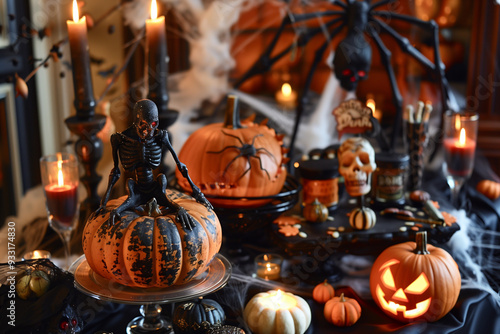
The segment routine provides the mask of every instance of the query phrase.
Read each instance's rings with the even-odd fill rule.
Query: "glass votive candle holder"
[[[281,268],[283,260],[283,257],[277,254],[267,253],[258,255],[255,259],[256,274],[257,276],[266,280],[278,280],[281,276]]]
[[[25,253],[23,256],[23,260],[40,259],[49,259],[51,258],[51,254],[49,251],[43,250],[35,250]]]

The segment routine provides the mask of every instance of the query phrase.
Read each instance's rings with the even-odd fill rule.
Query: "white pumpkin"
[[[376,223],[376,216],[375,212],[371,209],[367,207],[359,207],[361,208],[356,208],[350,213],[349,220],[351,226],[356,229],[361,230],[366,230],[372,228]]]
[[[311,311],[307,302],[301,297],[285,292],[273,290],[267,292],[263,292],[256,295],[249,301],[244,310],[244,319],[251,331],[256,334],[304,334],[311,322]]]

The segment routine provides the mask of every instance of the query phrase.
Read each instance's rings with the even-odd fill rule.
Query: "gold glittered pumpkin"
[[[205,272],[211,261],[220,249],[222,238],[220,223],[215,213],[202,204],[198,203],[191,197],[178,191],[167,189],[166,193],[168,197],[187,211],[194,221],[194,226],[192,230],[184,229],[176,221],[176,213],[148,213],[129,210],[124,211],[114,225],[109,221],[110,213],[125,200],[126,196],[109,201],[103,212],[90,218],[83,231],[83,249],[88,263],[94,272],[103,277],[127,286],[136,287],[165,287],[187,283]]]

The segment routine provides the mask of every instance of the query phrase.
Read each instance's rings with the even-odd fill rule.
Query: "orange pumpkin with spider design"
[[[179,152],[179,159],[189,166],[189,174],[194,182],[206,196],[213,205],[219,207],[257,207],[268,203],[271,199],[263,199],[255,200],[251,198],[278,195],[284,185],[287,174],[284,164],[289,160],[284,155],[287,151],[282,142],[282,136],[277,135],[275,130],[262,123],[255,123],[250,119],[240,122],[236,96],[229,96],[224,123],[209,124],[192,133]],[[189,191],[190,185],[176,170],[176,175],[180,186],[185,190]]]

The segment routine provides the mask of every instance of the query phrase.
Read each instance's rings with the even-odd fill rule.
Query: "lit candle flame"
[[[57,163],[58,169],[58,186],[60,187],[64,185],[64,178],[62,170],[62,155],[59,153],[57,153],[57,157],[58,159]]]
[[[369,98],[366,102],[366,106],[372,110],[372,113],[374,113],[376,109],[375,110],[376,106],[374,99]]]
[[[462,128],[460,131],[459,139],[459,143],[458,143],[460,147],[465,147],[466,143],[466,133],[465,128]]]
[[[79,20],[79,16],[78,5],[76,0],[73,0],[73,20],[74,22],[78,22]]]
[[[284,96],[287,97],[291,95],[292,91],[291,85],[288,83],[284,83],[281,88],[281,90]]]
[[[272,264],[268,263],[266,265],[266,271],[271,271],[271,265]]]
[[[151,7],[151,19],[155,20],[156,19],[158,14],[157,15],[158,10],[157,9],[157,5],[156,0],[152,0]]]

